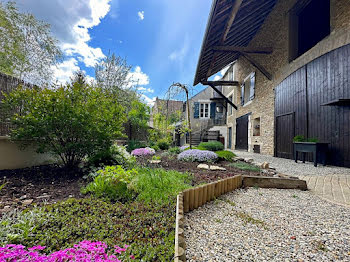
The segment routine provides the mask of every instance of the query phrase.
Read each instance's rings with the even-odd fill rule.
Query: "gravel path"
[[[314,167],[312,162],[303,163],[299,160],[297,164],[293,160],[281,158],[277,158],[272,156],[257,154],[241,151],[233,151],[237,156],[247,158],[252,158],[256,162],[261,163],[265,162],[269,162],[271,167],[275,167],[277,171],[289,175],[299,176],[297,175],[336,175],[334,174],[343,175],[350,175],[350,168],[337,167],[333,166],[324,166],[318,163],[318,167]]]
[[[186,254],[188,261],[350,261],[350,208],[335,205],[321,199],[307,191],[268,189],[252,189],[240,190],[233,193],[227,194],[221,198],[187,214],[185,220]]]

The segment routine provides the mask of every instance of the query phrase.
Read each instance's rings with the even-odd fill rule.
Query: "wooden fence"
[[[15,89],[19,85],[23,85],[27,87],[31,88],[34,86],[21,80],[17,78],[4,74],[0,72],[0,136],[4,136],[8,135],[11,128],[11,125],[4,112],[4,110],[1,110],[1,102],[4,98],[3,92],[4,93],[8,93]]]

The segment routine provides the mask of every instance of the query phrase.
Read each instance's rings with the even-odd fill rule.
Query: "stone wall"
[[[280,0],[267,18],[264,24],[249,45],[249,47],[273,47],[273,53],[268,55],[262,55],[254,54],[250,55],[262,65],[273,75],[273,79],[270,81],[258,70],[247,61],[244,57],[240,57],[235,64],[235,80],[242,82],[252,72],[256,72],[256,76],[255,99],[250,103],[243,106],[240,105],[240,88],[235,88],[235,97],[234,102],[238,107],[236,118],[251,112],[251,120],[260,117],[260,136],[253,136],[252,120],[249,124],[249,151],[252,152],[254,145],[260,145],[262,154],[274,155],[274,88],[289,75],[301,67],[315,59],[335,49],[350,43],[350,5],[348,0],[331,0],[331,34],[321,41],[315,46],[301,56],[290,62],[289,61],[289,15],[288,11],[294,6],[297,0]],[[235,127],[235,120],[229,117],[227,125]]]

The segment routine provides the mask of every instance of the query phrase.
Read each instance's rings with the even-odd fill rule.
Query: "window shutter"
[[[250,100],[254,99],[255,95],[255,72],[251,74],[250,79]]]
[[[199,118],[199,102],[194,102],[194,118]]]
[[[210,118],[215,118],[216,112],[216,104],[217,103],[213,102],[211,103],[210,104]]]
[[[242,84],[241,87],[241,105],[244,105],[244,84]]]

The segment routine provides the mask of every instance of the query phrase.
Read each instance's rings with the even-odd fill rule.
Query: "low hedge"
[[[218,151],[214,152],[218,155],[219,159],[219,160],[224,161],[231,161],[229,162],[233,161],[233,158],[237,156],[233,153],[234,152],[224,150],[222,151]]]
[[[198,149],[203,150],[201,149],[212,151],[219,151],[224,150],[224,146],[221,142],[217,141],[212,141],[208,142],[201,142],[198,147]]]

